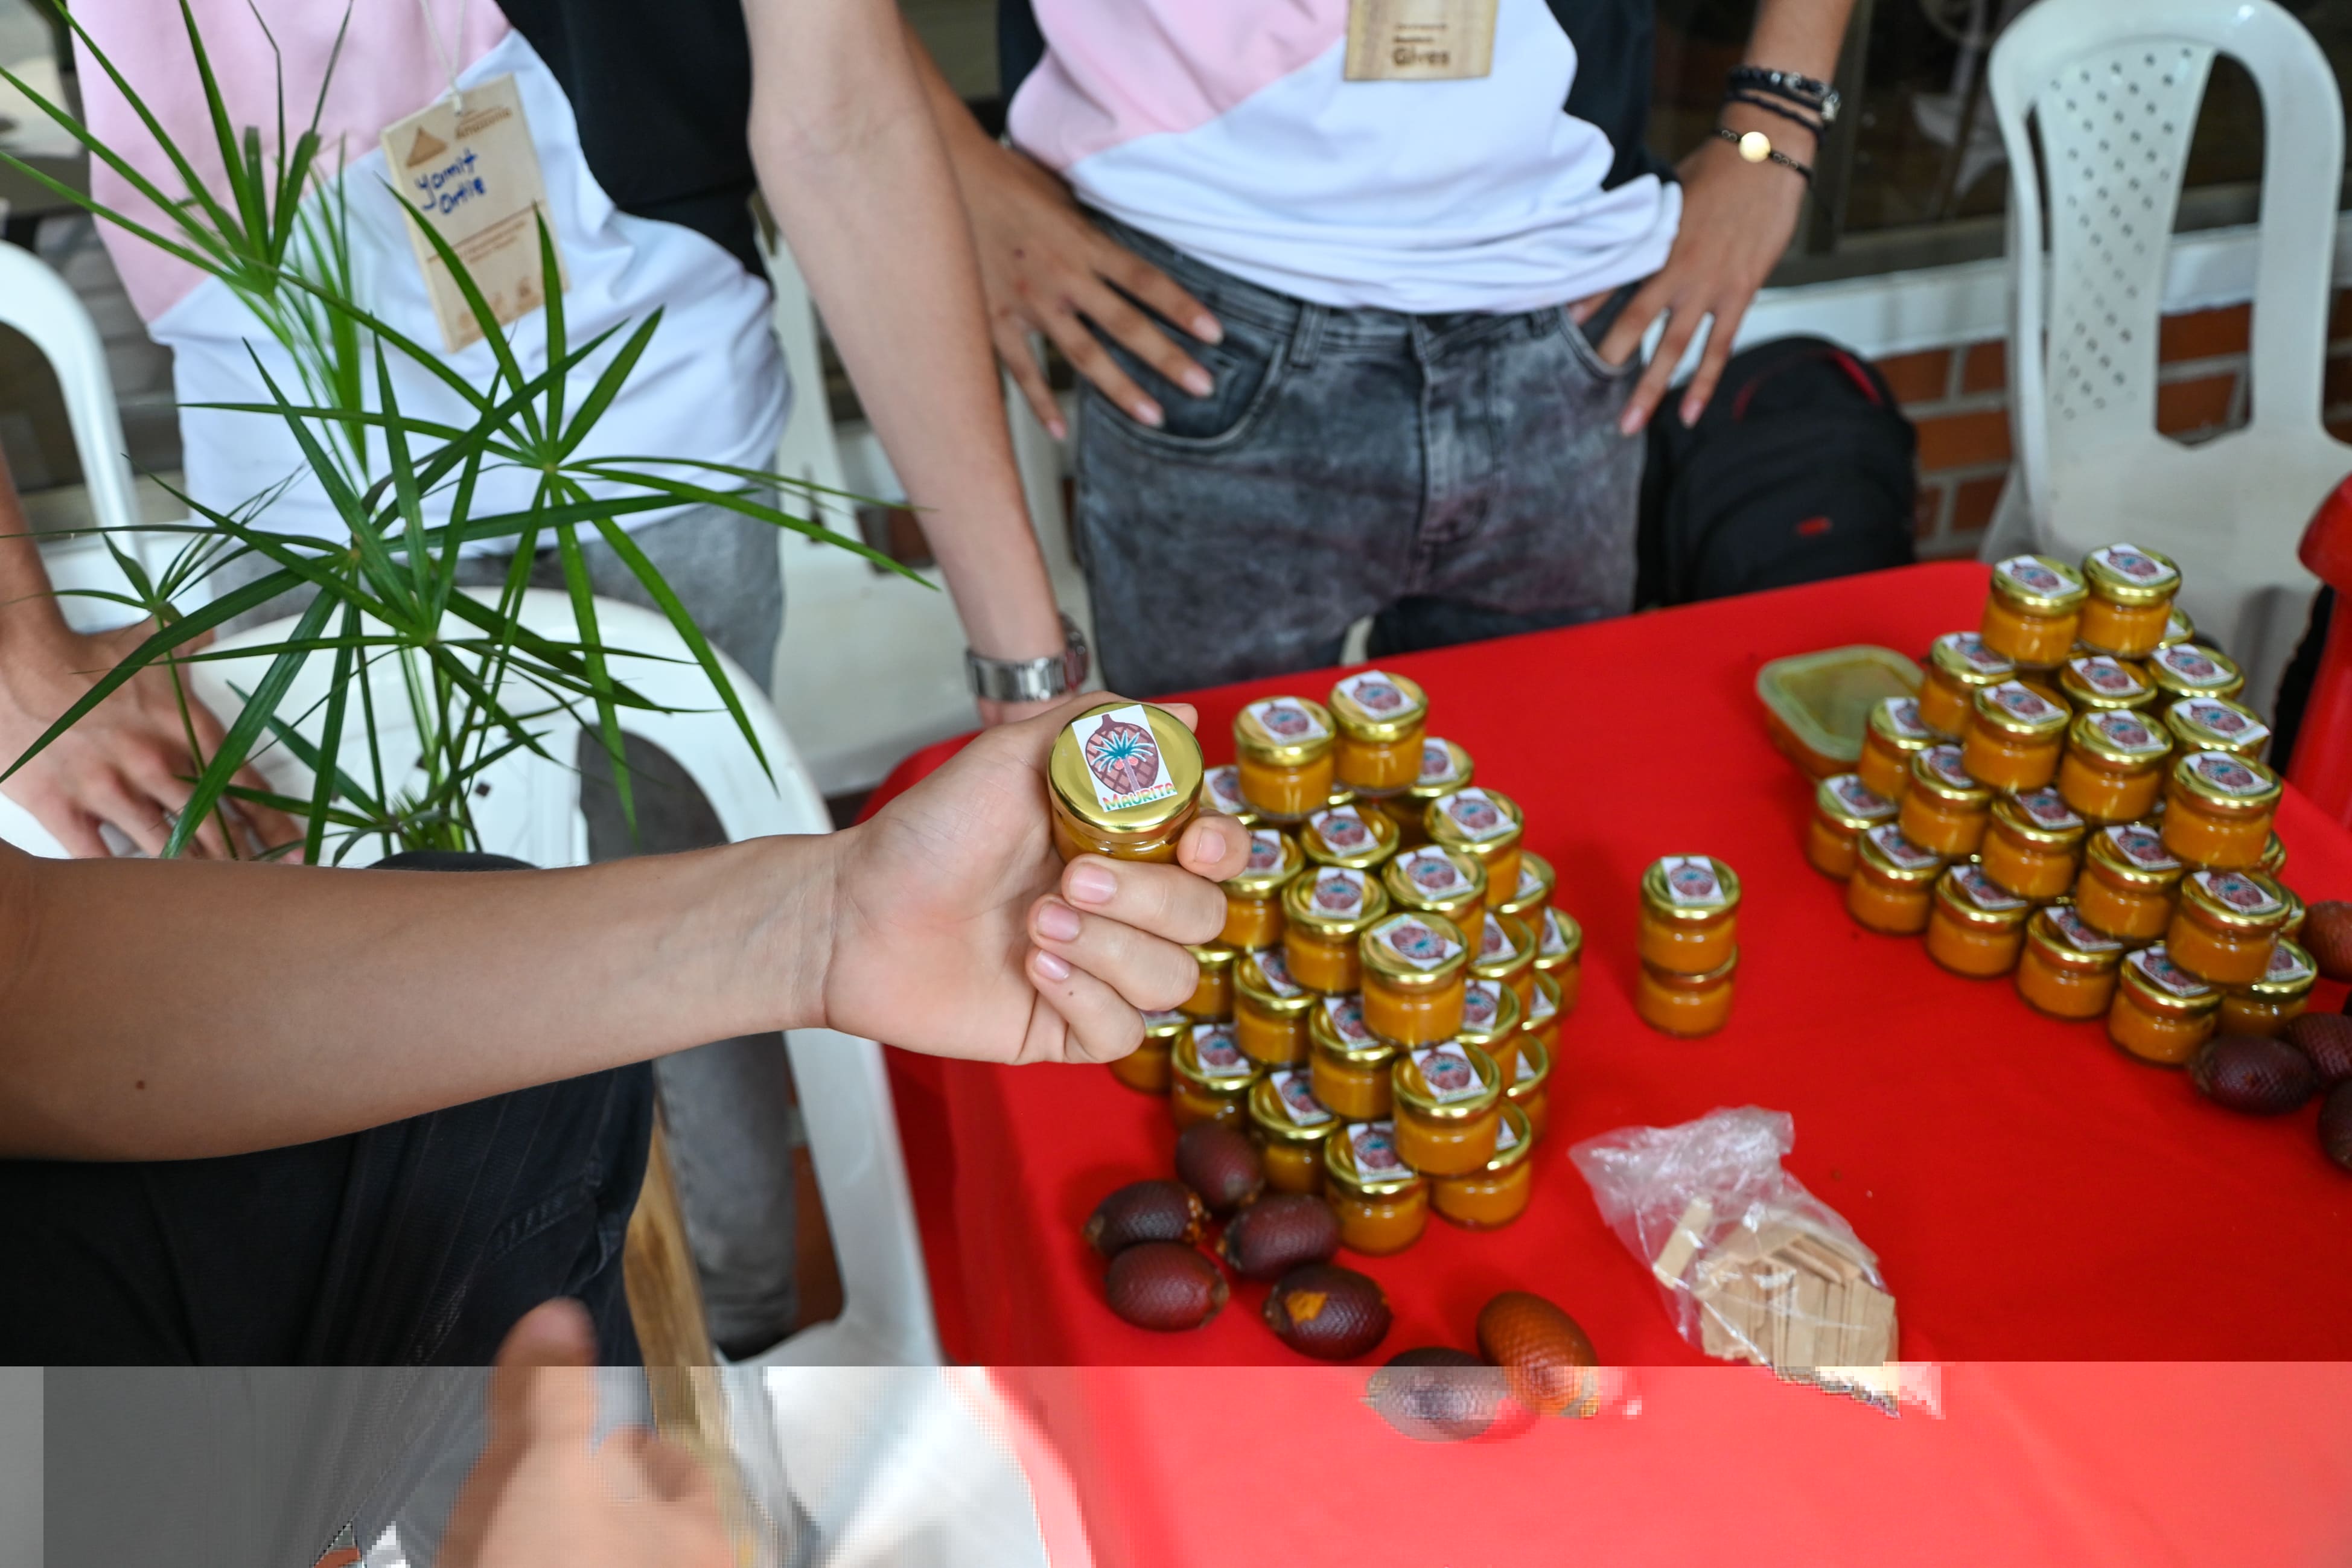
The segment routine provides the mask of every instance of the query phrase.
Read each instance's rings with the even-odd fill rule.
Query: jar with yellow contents
[[[1423,1233],[1429,1211],[1428,1183],[1398,1155],[1394,1126],[1386,1121],[1347,1124],[1328,1137],[1324,1148],[1326,1199],[1338,1217],[1341,1246],[1368,1256],[1388,1256],[1410,1247]]]
[[[2280,892],[2289,907],[2280,928],[2280,935],[2284,940],[2300,941],[2307,911],[2305,901],[2292,889],[2280,882]]]
[[[1522,1026],[1523,1041],[1531,1039],[1538,1041],[1549,1049],[1557,1049],[1561,1019],[1569,1009],[1562,1006],[1559,985],[1551,974],[1538,973],[1532,1000],[1526,1009]]]
[[[1255,826],[1258,816],[1240,794],[1238,766],[1229,763],[1205,770],[1199,803],[1200,812],[1231,816],[1246,827]]]
[[[1880,934],[1911,936],[1924,932],[1930,918],[1933,887],[1946,866],[1943,858],[1906,839],[1897,825],[1888,824],[1869,830],[1861,839],[1854,871],[1847,889],[1846,906],[1856,923]]]
[[[1532,996],[1536,938],[1528,927],[1515,917],[1489,912],[1485,916],[1469,967],[1470,978],[1497,981],[1510,988],[1517,995],[1523,1008]]]
[[[2159,648],[2146,661],[2149,679],[2162,695],[2159,701],[2174,701],[2199,696],[2231,700],[2243,689],[2244,677],[2234,662],[2215,649],[2193,643],[2182,643]]]
[[[1373,926],[1360,941],[1364,1018],[1374,1033],[1401,1044],[1417,1046],[1452,1038],[1461,1025],[1468,954],[1461,931],[1443,916],[1410,912],[1392,915]]]
[[[1401,795],[1386,797],[1378,803],[1399,825],[1402,847],[1410,847],[1427,842],[1425,821],[1427,806],[1439,798],[1471,784],[1475,774],[1475,763],[1466,750],[1453,741],[1425,735],[1421,744],[1421,763],[1415,782]]]
[[[2083,920],[2104,934],[2127,941],[2147,942],[2161,936],[2169,923],[2177,889],[2185,869],[2165,847],[2158,830],[2144,823],[2111,825],[2088,836],[2083,869],[2075,889],[2075,905]]]
[[[1197,1022],[1222,1022],[1233,1016],[1233,982],[1237,955],[1234,950],[1221,943],[1187,946],[1199,969],[1194,994],[1179,1009]]]
[[[2034,906],[1994,884],[1976,864],[1949,867],[1936,887],[1925,943],[1931,958],[1948,971],[1970,978],[1990,979],[2008,973],[2018,964],[2026,926]]]
[[[1979,630],[1986,645],[2021,667],[2052,668],[2063,662],[2077,639],[2088,588],[2075,568],[2052,557],[2030,554],[2010,557],[1992,569],[1990,589]]]
[[[1494,1229],[1513,1222],[1526,1211],[1532,1194],[1534,1134],[1525,1112],[1515,1105],[1504,1105],[1493,1157],[1480,1170],[1457,1176],[1434,1179],[1431,1184],[1431,1203],[1439,1215],[1457,1226],[1475,1230]]]
[[[2219,988],[2249,985],[2263,977],[2289,908],[2277,884],[2257,870],[2199,869],[2185,876],[2164,943],[2176,964]]]
[[[1505,1095],[1507,1102],[1524,1110],[1535,1136],[1543,1137],[1548,1130],[1549,1084],[1558,1051],[1543,1039],[1530,1036],[1522,1039],[1518,1064]]]
[[[1330,690],[1328,707],[1340,732],[1336,755],[1337,776],[1342,784],[1370,795],[1385,795],[1402,791],[1417,782],[1421,764],[1421,747],[1428,710],[1425,694],[1418,684],[1407,678],[1373,668],[1340,679]]]
[[[1824,875],[1843,882],[1851,876],[1860,836],[1870,828],[1895,818],[1897,805],[1863,784],[1858,773],[1843,773],[1822,779],[1816,787],[1814,811],[1808,824],[1805,846],[1807,862]]]
[[[1398,855],[1381,868],[1381,881],[1395,910],[1442,916],[1463,931],[1475,931],[1483,916],[1486,884],[1484,866],[1472,857],[1439,845],[1426,844]]]
[[[2157,700],[2157,689],[2133,665],[2105,654],[2085,654],[2070,659],[2059,671],[2058,680],[2062,695],[2076,714],[2096,710],[2139,710],[2149,707]]]
[[[1538,977],[1550,977],[1559,993],[1558,1005],[1562,1016],[1574,1010],[1580,994],[1581,927],[1574,918],[1557,907],[1547,908],[1539,931],[1534,967]]]
[[[1967,773],[1997,791],[2022,791],[2049,784],[2057,773],[2071,710],[2022,683],[2014,680],[1979,692],[1971,724],[1961,744]]]
[[[1942,744],[1918,753],[1911,762],[1912,782],[1898,808],[1897,823],[1907,840],[1946,859],[1961,858],[1976,853],[1989,826],[1993,790],[1969,775],[1963,763],[1964,752],[1960,746]]]
[[[1284,950],[1278,947],[1243,956],[1236,965],[1234,1026],[1237,1041],[1245,1054],[1262,1066],[1305,1066],[1309,1050],[1308,1019],[1319,998],[1298,984],[1289,973]]]
[[[1286,888],[1283,897],[1285,913],[1284,949],[1291,974],[1307,989],[1325,994],[1343,994],[1360,988],[1360,941],[1365,931],[1389,912],[1389,901],[1381,882],[1367,872],[1340,868],[1318,868],[1297,878]]]
[[[1943,634],[1931,645],[1926,679],[1917,695],[1917,712],[1922,722],[1943,737],[1957,740],[1964,733],[1972,713],[1975,693],[2015,678],[2018,669],[2013,661],[1986,646],[1980,635],[1970,630]]]
[[[2259,867],[2272,837],[2273,820],[2282,792],[2279,777],[2264,765],[2221,752],[2201,752],[2181,757],[2172,765],[2167,782],[2162,833],[2166,847],[2180,859],[2216,869]]]
[[[2124,542],[2090,552],[2081,565],[2088,594],[2077,635],[2090,647],[2125,658],[2140,658],[2158,649],[2162,641],[2182,576],[2171,558]]]
[[[2226,990],[2220,1015],[2220,1033],[2275,1037],[2289,1020],[2305,1011],[2317,977],[2315,963],[2306,950],[2284,936],[2276,942],[2263,978],[2250,984]]]
[[[1996,799],[1992,805],[1990,823],[1979,850],[1985,874],[2007,891],[2039,904],[2067,893],[2074,885],[2088,824],[2069,807],[2056,788],[2046,788]]]
[[[2115,1044],[2141,1059],[2159,1065],[2179,1066],[2215,1030],[2222,993],[2175,964],[2161,942],[2130,952],[2122,963],[2116,994],[2108,1014],[2108,1032]]]
[[[1533,931],[1540,923],[1543,910],[1549,906],[1556,885],[1556,875],[1549,862],[1538,854],[1523,849],[1519,858],[1516,888],[1504,898],[1490,879],[1488,906],[1491,913],[1512,916],[1521,921]]]
[[[2170,734],[2148,715],[2126,711],[2090,711],[2075,720],[2069,732],[2070,742],[2060,769],[2058,789],[2065,802],[2086,819],[2100,823],[2128,822],[2146,816],[2160,795],[2171,744]]]
[[[1493,1059],[1507,1084],[1515,1069],[1526,1012],[1515,993],[1497,981],[1473,978],[1465,984],[1464,1018],[1456,1037],[1463,1043],[1477,1047]]]
[[[1454,1040],[1421,1047],[1401,1056],[1391,1067],[1395,1143],[1400,1157],[1413,1169],[1427,1176],[1458,1175],[1482,1168],[1493,1154],[1506,1086],[1495,1063],[1481,1050]]]
[[[1641,881],[1637,949],[1642,963],[1654,968],[1684,975],[1705,975],[1722,968],[1737,952],[1737,916],[1743,891],[1738,876],[1727,863],[1706,855],[1662,857],[1646,869]]]
[[[2159,648],[2195,641],[2196,630],[2192,617],[2176,603],[2171,608],[2164,632],[2158,645]]]
[[[1399,1047],[1373,1033],[1365,1021],[1360,996],[1324,997],[1311,1017],[1310,1087],[1315,1099],[1349,1121],[1387,1119],[1391,1110],[1390,1069]]]
[[[2086,1021],[2103,1016],[2111,1007],[2126,943],[2090,928],[2072,907],[2061,905],[2040,909],[2026,924],[2023,948],[2016,970],[2016,986],[2021,998],[2040,1012],[2067,1021]]]
[[[1178,1039],[1188,1037],[1194,1022],[1180,1011],[1169,1010],[1143,1014],[1143,1039],[1135,1051],[1107,1065],[1112,1076],[1130,1089],[1149,1094],[1164,1095],[1171,1089],[1172,1053]]]
[[[1633,1001],[1636,1015],[1654,1028],[1677,1037],[1696,1038],[1717,1032],[1728,1022],[1738,956],[1736,952],[1713,972],[1691,973],[1664,969],[1646,962],[1640,964]]]
[[[1268,1187],[1276,1192],[1315,1194],[1323,1190],[1323,1142],[1339,1123],[1338,1117],[1314,1099],[1307,1070],[1285,1068],[1269,1072],[1254,1085],[1247,1099],[1248,1134],[1259,1149]]]
[[[1192,731],[1171,713],[1150,704],[1107,703],[1089,710],[1057,733],[1049,757],[1048,773],[1052,837],[1057,851],[1066,862],[1090,852],[1117,859],[1167,863],[1175,861],[1179,838],[1197,815],[1204,768]]]
[[[1424,826],[1429,841],[1476,860],[1485,868],[1486,888],[1516,892],[1524,819],[1518,805],[1501,793],[1474,786],[1442,796],[1426,807]]]
[[[2256,868],[2275,878],[2284,869],[2287,859],[2287,853],[2283,841],[2274,829],[2267,838],[2263,854]]]
[[[1397,852],[1400,835],[1391,817],[1370,803],[1352,803],[1318,810],[1299,830],[1299,844],[1307,860],[1316,865],[1372,871]]]
[[[1233,730],[1241,794],[1249,805],[1267,821],[1286,824],[1301,821],[1328,803],[1334,787],[1336,736],[1330,714],[1321,704],[1306,698],[1285,696],[1251,702],[1234,718]]]
[[[1172,1078],[1170,1094],[1171,1115],[1179,1131],[1202,1121],[1215,1121],[1240,1128],[1244,1122],[1247,1094],[1264,1069],[1242,1051],[1232,1023],[1197,1024],[1175,1044],[1171,1059]]]
[[[1917,753],[1939,742],[1942,738],[1923,721],[1917,698],[1890,696],[1874,704],[1870,710],[1855,771],[1865,786],[1881,795],[1897,801],[1908,787],[1910,761]]]
[[[1276,828],[1252,828],[1250,856],[1243,870],[1223,885],[1227,908],[1220,942],[1243,952],[1276,946],[1281,941],[1285,923],[1280,893],[1305,864],[1299,845]]]
[[[2250,710],[2225,699],[2200,696],[2182,699],[2169,705],[2163,720],[2180,750],[2187,753],[2203,751],[2225,752],[2247,761],[2261,761],[2272,731]]]

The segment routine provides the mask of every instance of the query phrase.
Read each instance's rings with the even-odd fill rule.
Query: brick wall
[[[1922,558],[1966,556],[1975,552],[1993,512],[2011,458],[2005,342],[1992,340],[1891,356],[1877,363],[1917,430],[1920,484],[1916,526]],[[2247,416],[2246,366],[2252,307],[2241,304],[2166,317],[2160,331],[2158,426],[2165,435],[2192,442],[2243,424]],[[2337,292],[2327,327],[2329,348],[2324,395],[2326,423],[2339,438],[2352,440],[2352,289]]]

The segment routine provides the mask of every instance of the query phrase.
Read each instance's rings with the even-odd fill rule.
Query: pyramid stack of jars
[[[2164,555],[2120,543],[2093,552],[2079,566],[2033,554],[1996,565],[1980,627],[1937,637],[1917,697],[1885,699],[1871,714],[1857,772],[1822,780],[1808,837],[1808,859],[1823,873],[1845,881],[1852,917],[1875,932],[1925,935],[1928,953],[1948,971],[1979,979],[2010,975],[2027,1004],[2063,1020],[2104,1019],[2114,1042],[2144,1060],[2177,1065],[2213,1033],[2274,1035],[2304,1007],[2317,971],[2298,942],[2304,903],[2276,879],[2286,857],[2272,825],[2282,785],[2262,759],[2270,730],[2236,700],[2243,678],[2224,654],[2196,643],[2192,623],[2173,604],[2182,575]]]
[[[1144,1046],[1108,1069],[1130,1089],[1165,1096],[1178,1128],[1212,1119],[1239,1127],[1260,1145],[1270,1189],[1323,1194],[1339,1217],[1343,1245],[1370,1255],[1399,1252],[1423,1235],[1430,1211],[1469,1229],[1505,1226],[1525,1211],[1531,1191],[1530,1150],[1546,1131],[1549,1083],[1560,1020],[1577,1003],[1582,932],[1575,919],[1552,907],[1553,868],[1522,846],[1526,820],[1513,799],[1475,782],[1474,760],[1459,743],[1427,734],[1428,699],[1413,680],[1375,669],[1341,679],[1324,701],[1287,695],[1248,703],[1234,722],[1236,764],[1196,771],[1200,809],[1233,816],[1252,831],[1251,861],[1225,888],[1228,915],[1219,941],[1198,948],[1200,986],[1181,1010],[1147,1016]],[[1177,759],[1168,782],[1181,794],[1191,736],[1142,704],[1085,715],[1066,731],[1053,770],[1056,837],[1064,849],[1133,855],[1126,793],[1103,791],[1098,722],[1157,728],[1160,751]],[[1191,814],[1162,805],[1146,836],[1170,847]]]

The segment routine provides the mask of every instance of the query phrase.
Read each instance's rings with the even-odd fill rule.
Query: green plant
[[[472,804],[484,770],[518,749],[556,761],[544,743],[559,713],[593,727],[610,760],[624,811],[635,816],[620,720],[627,710],[665,710],[612,676],[613,647],[602,638],[583,550],[583,536],[603,540],[628,567],[677,630],[763,768],[769,766],[738,695],[686,606],[630,538],[622,520],[686,503],[712,506],[830,542],[920,583],[887,556],[764,498],[859,500],[771,472],[665,457],[581,458],[581,445],[614,404],[660,322],[660,313],[576,343],[567,335],[555,249],[541,216],[539,231],[546,335],[545,368],[529,373],[460,258],[403,200],[402,205],[456,279],[496,362],[488,385],[474,386],[438,355],[377,319],[353,296],[345,171],[319,173],[324,81],[309,125],[288,144],[281,59],[275,153],[254,127],[236,131],[187,0],[180,4],[228,190],[215,194],[136,90],[62,5],[58,15],[159,144],[186,194],[176,200],[71,115],[2,68],[5,78],[170,220],[170,232],[137,220],[1,153],[1,163],[227,285],[293,364],[298,385],[285,386],[253,355],[268,401],[212,405],[283,423],[304,460],[289,479],[225,512],[173,489],[192,515],[171,562],[152,574],[114,538],[105,540],[131,591],[98,594],[152,616],[156,629],[9,767],[12,773],[141,669],[162,662],[178,682],[183,665],[224,656],[202,648],[205,633],[294,589],[311,594],[290,633],[234,657],[269,661],[200,773],[165,853],[181,854],[196,826],[226,800],[259,800],[306,818],[305,858],[338,861],[372,838],[387,848],[479,848]],[[544,548],[559,558],[575,616],[571,640],[538,636],[519,618],[531,561]],[[347,533],[339,541],[270,529],[268,511],[289,485],[306,476],[320,485]],[[465,425],[416,418],[399,407],[388,353],[420,365],[464,402]],[[414,763],[385,757],[369,674],[388,660],[394,663],[420,746]],[[271,745],[284,747],[314,778],[307,800],[252,792],[231,779]],[[457,589],[460,550],[484,542],[512,552],[510,571],[495,597]],[[524,510],[481,515],[474,501],[482,475],[502,466],[535,474],[534,497]],[[193,590],[232,563],[258,556],[267,572],[184,611]],[[295,679],[314,658],[331,665],[325,695],[300,713],[280,711]],[[365,739],[366,763],[357,775],[342,761],[354,725]],[[428,500],[446,521],[427,526]]]

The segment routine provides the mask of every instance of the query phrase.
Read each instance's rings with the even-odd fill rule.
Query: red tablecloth
[[[1935,967],[1917,942],[1864,933],[1800,851],[1811,786],[1768,742],[1752,684],[1759,665],[1786,655],[1861,641],[1917,652],[1938,632],[1975,624],[1987,579],[1980,566],[1924,566],[1393,660],[1430,691],[1433,731],[1466,745],[1479,775],[1525,806],[1528,843],[1559,869],[1558,900],[1587,931],[1581,1005],[1565,1023],[1531,1211],[1507,1230],[1471,1235],[1433,1218],[1424,1239],[1402,1255],[1349,1261],[1382,1282],[1397,1320],[1381,1355],[1423,1342],[1468,1346],[1479,1305],[1506,1287],[1538,1290],[1577,1316],[1607,1361],[1652,1366],[1704,1360],[1675,1335],[1649,1278],[1601,1224],[1566,1145],[1613,1127],[1681,1122],[1717,1106],[1756,1104],[1793,1113],[1797,1144],[1788,1166],[1877,1250],[1898,1305],[1906,1359],[2294,1360],[2352,1357],[2352,1181],[2317,1152],[2314,1110],[2267,1121],[2228,1114],[2198,1099],[2181,1074],[2140,1065],[2110,1047],[2098,1025],[2066,1026],[2029,1012],[2007,982],[1968,982]],[[1297,1363],[1258,1318],[1265,1287],[1237,1283],[1233,1304],[1202,1331],[1161,1336],[1122,1324],[1102,1305],[1099,1265],[1077,1237],[1094,1203],[1127,1180],[1168,1174],[1174,1135],[1162,1104],[1120,1087],[1099,1067],[999,1068],[891,1053],[892,1075],[945,1345],[958,1360],[995,1363]],[[1717,1037],[1688,1043],[1653,1033],[1631,1013],[1636,879],[1660,853],[1718,854],[1743,875],[1742,956],[1733,1022]],[[2289,882],[2310,900],[2352,895],[2352,837],[2291,793],[2279,814]],[[1200,693],[1201,733],[1213,762],[1230,756],[1229,723],[1241,703],[1285,689],[1321,694],[1330,672]],[[877,795],[877,805],[946,759],[953,742],[912,757]]]

